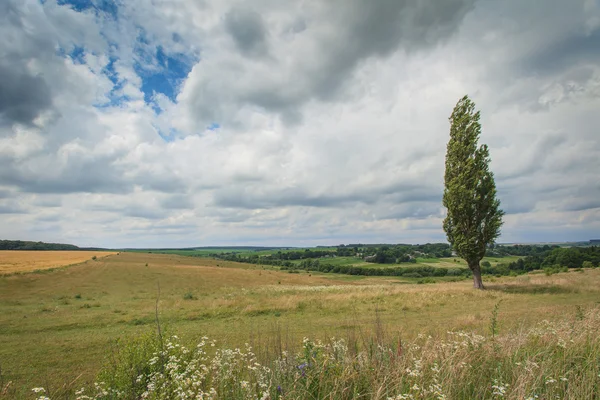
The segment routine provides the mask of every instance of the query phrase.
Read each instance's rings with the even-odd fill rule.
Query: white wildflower
[[[492,395],[500,397],[504,397],[504,396],[509,385],[500,382],[496,379],[494,379],[494,385],[492,385],[493,392]]]

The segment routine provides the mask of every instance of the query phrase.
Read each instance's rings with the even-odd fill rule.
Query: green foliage
[[[491,267],[491,263],[490,262],[486,260],[487,261],[482,261],[480,265],[482,266],[480,267]]]
[[[517,271],[527,272],[540,269],[549,270],[557,270],[561,268],[565,272],[570,268],[590,268],[600,263],[600,247],[596,246],[577,248],[579,247],[561,248],[551,248],[543,252],[534,252],[526,257],[517,260],[508,264],[509,269]]]
[[[159,353],[161,347],[159,338],[156,334],[148,333],[132,340],[123,342],[118,340],[111,348],[112,352],[108,362],[98,375],[98,380],[105,383],[109,389],[105,398],[138,398],[144,391],[147,386],[148,380],[148,376],[152,373],[162,368],[162,358],[153,359],[154,355]],[[103,399],[104,396],[97,396]]]
[[[479,261],[484,257],[488,245],[492,244],[499,235],[504,213],[499,207],[500,203],[496,196],[496,189],[493,174],[489,168],[490,159],[487,145],[477,146],[481,130],[479,111],[475,111],[475,105],[466,95],[457,103],[450,118],[450,139],[447,146],[445,178],[445,187],[442,204],[447,208],[447,216],[442,224],[448,239],[458,255],[466,260],[471,268],[478,268]]]

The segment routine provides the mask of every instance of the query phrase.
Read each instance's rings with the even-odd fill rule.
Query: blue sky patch
[[[57,3],[59,5],[68,5],[76,11],[80,12],[88,10],[93,10],[97,13],[103,13],[117,19],[118,15],[118,5],[116,1],[112,0],[58,0]]]
[[[70,52],[68,56],[72,59],[75,64],[85,64],[85,49],[82,47],[78,46],[74,46],[73,50]]]
[[[144,99],[158,114],[162,111],[155,101],[155,94],[160,93],[164,95],[174,102],[179,92],[181,82],[185,80],[195,61],[192,57],[179,53],[170,53],[161,46],[156,46],[154,40],[143,27],[136,26],[137,34],[135,39],[133,68],[142,81],[140,89],[144,95]],[[58,0],[58,4],[68,6],[79,12],[93,11],[98,15],[107,15],[117,20],[118,15],[119,1],[101,0]],[[119,92],[125,83],[120,78],[114,67],[118,59],[114,54],[118,54],[118,43],[110,43],[111,49],[109,54],[113,54],[103,72],[111,81],[114,86],[110,94],[110,103],[100,106],[105,107],[113,105],[118,106],[129,99],[125,96],[120,96]],[[71,58],[77,64],[85,64],[85,48],[76,45],[72,50],[60,50],[60,56]],[[172,37],[174,42],[178,42],[183,39],[175,32]]]
[[[153,59],[148,59],[148,53],[141,50],[140,55],[142,60],[146,61],[150,68],[146,68],[143,64],[137,63],[136,68],[136,72],[142,79],[142,84],[141,89],[144,94],[145,101],[150,104],[155,93],[161,93],[168,97],[171,101],[175,102],[181,82],[186,78],[191,68],[191,63],[184,54],[179,54],[168,55],[161,46],[157,46]]]

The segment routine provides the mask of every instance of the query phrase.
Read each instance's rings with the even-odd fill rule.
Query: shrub
[[[480,267],[491,267],[491,265],[489,261],[485,260],[486,261],[482,261],[480,265],[482,266]]]

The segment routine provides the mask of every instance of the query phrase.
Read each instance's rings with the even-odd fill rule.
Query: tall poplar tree
[[[447,208],[447,215],[443,224],[448,240],[457,254],[466,261],[473,274],[475,288],[484,289],[481,274],[480,260],[485,256],[487,246],[493,243],[500,233],[504,212],[499,208],[500,202],[496,197],[496,189],[493,173],[489,170],[490,157],[487,145],[478,146],[478,140],[481,133],[480,112],[475,110],[475,104],[466,96],[458,101],[450,118],[450,139],[447,146],[445,174],[445,187],[442,204]]]

